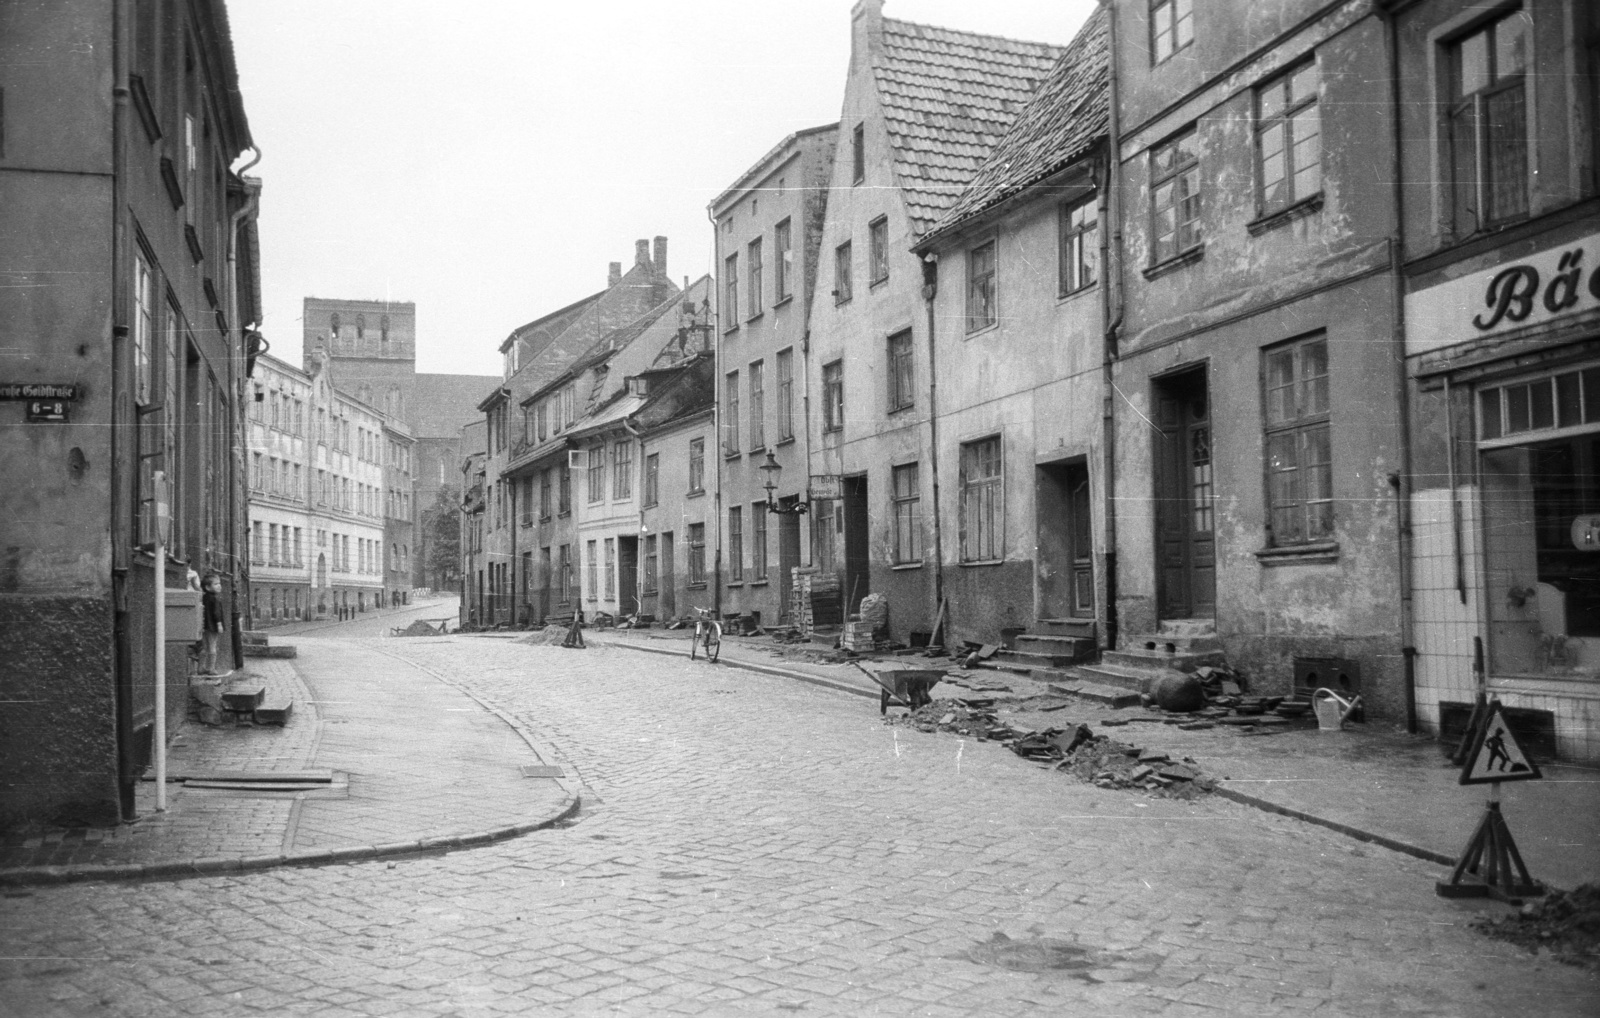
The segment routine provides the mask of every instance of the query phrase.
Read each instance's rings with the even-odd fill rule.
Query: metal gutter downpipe
[[[1116,9],[1112,0],[1099,0],[1107,19],[1108,135],[1106,149],[1106,166],[1100,191],[1099,212],[1105,227],[1099,231],[1102,273],[1103,357],[1103,416],[1102,469],[1105,596],[1105,650],[1116,650],[1120,634],[1116,515],[1116,451],[1114,366],[1118,356],[1118,338],[1124,315],[1120,183],[1120,131],[1117,82]]]
[[[128,577],[131,560],[130,505],[124,489],[127,479],[123,463],[137,463],[135,451],[125,457],[123,447],[131,434],[120,419],[130,401],[125,360],[128,356],[130,279],[129,232],[124,217],[128,141],[130,0],[117,0],[114,6],[113,85],[112,262],[111,401],[108,430],[110,450],[108,479],[112,569],[110,579],[113,621],[113,663],[114,727],[117,757],[116,780],[121,819],[136,819],[135,776],[131,773],[134,753],[132,706],[132,687],[135,673],[128,617]]]
[[[240,586],[247,573],[248,556],[240,554],[239,537],[249,532],[248,525],[242,525],[241,515],[248,512],[247,500],[240,499],[240,490],[245,478],[248,380],[241,369],[238,344],[228,342],[230,390],[233,395],[233,436],[230,463],[232,473],[229,484],[229,553],[234,565],[234,575],[230,584],[231,648],[235,668],[243,668],[243,649],[240,598]],[[238,259],[239,233],[247,219],[253,220],[258,212],[259,191],[245,184],[248,197],[245,205],[231,216],[227,261],[230,325],[238,331],[241,343],[245,341],[245,324],[240,318],[238,292]],[[260,149],[252,143],[250,149],[255,156],[234,174],[243,182],[245,173],[261,160]]]
[[[1414,536],[1411,502],[1413,475],[1409,405],[1409,380],[1406,372],[1403,262],[1404,206],[1401,148],[1402,143],[1398,30],[1393,13],[1379,4],[1375,8],[1385,28],[1390,86],[1391,148],[1391,178],[1394,230],[1390,243],[1390,267],[1392,287],[1393,353],[1396,377],[1397,422],[1400,468],[1388,477],[1395,494],[1397,535],[1397,571],[1400,600],[1400,639],[1403,662],[1403,695],[1407,731],[1415,735],[1419,726],[1416,683],[1416,648],[1414,644],[1414,579],[1412,571]],[[1455,496],[1452,482],[1452,502]]]
[[[922,266],[923,280],[922,295],[926,305],[929,385],[929,428],[933,533],[934,539],[934,606],[935,629],[929,633],[930,645],[944,647],[951,620],[945,604],[944,585],[944,558],[942,549],[941,494],[939,467],[940,449],[938,435],[936,329],[935,301],[938,289],[938,259],[936,253],[930,252],[923,256]]]

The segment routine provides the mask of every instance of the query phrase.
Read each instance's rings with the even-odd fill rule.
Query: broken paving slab
[[[1120,687],[1079,680],[1048,683],[1046,688],[1052,692],[1100,703],[1119,709],[1138,705],[1142,701],[1139,693]]]

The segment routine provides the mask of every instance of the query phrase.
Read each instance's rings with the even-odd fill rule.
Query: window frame
[[[687,524],[686,529],[686,540],[688,547],[688,585],[702,587],[707,583],[705,560],[705,524],[700,522]]]
[[[749,449],[752,453],[765,450],[764,361],[759,359],[749,363],[747,367],[747,385],[749,400],[748,416],[749,436]]]
[[[739,388],[740,372],[736,369],[725,374],[724,387],[723,454],[726,459],[741,455],[739,432],[741,421]]]
[[[966,252],[966,334],[971,335],[991,328],[998,324],[997,249],[997,239],[991,238],[969,247]],[[982,318],[978,313],[980,309],[974,302],[981,302]]]
[[[738,328],[739,320],[738,284],[739,258],[738,252],[725,256],[723,331],[729,332]]]
[[[1061,203],[1058,209],[1058,296],[1065,297],[1093,287],[1098,280],[1099,255],[1099,194],[1091,194],[1079,200]],[[1078,215],[1085,210],[1092,214],[1092,218]]]
[[[727,514],[728,534],[729,542],[727,560],[729,572],[729,584],[741,583],[744,578],[743,553],[743,507],[739,505],[728,506]]]
[[[787,216],[774,226],[775,274],[775,284],[774,305],[780,304],[793,297],[793,267],[792,222]]]
[[[751,534],[751,582],[763,582],[768,580],[768,513],[765,501],[751,502],[750,510]]]
[[[795,438],[793,416],[794,368],[793,347],[777,351],[778,393],[778,441],[780,445]]]
[[[1152,67],[1162,64],[1193,43],[1194,34],[1193,21],[1193,0],[1151,0],[1149,10],[1150,37],[1149,41]],[[1163,35],[1170,36],[1173,41],[1172,48],[1163,54],[1161,48]],[[1183,37],[1182,30],[1185,25],[1189,26],[1187,36]],[[1164,27],[1161,23],[1165,14],[1167,23]]]
[[[1265,528],[1268,548],[1293,548],[1328,544],[1336,539],[1336,500],[1333,494],[1333,451],[1331,429],[1331,351],[1326,334],[1318,331],[1261,349],[1261,379]],[[1289,438],[1295,463],[1285,469],[1274,465],[1274,441]],[[1274,385],[1273,361],[1286,355],[1290,357],[1291,373],[1286,383]],[[1305,440],[1320,433],[1325,461],[1307,460],[1305,455],[1315,452]],[[1319,469],[1321,498],[1308,495],[1305,479],[1313,469]],[[1321,374],[1306,373],[1307,352],[1320,349]],[[1295,512],[1299,520],[1295,529],[1287,534],[1279,519],[1282,512]],[[1325,520],[1318,530],[1310,511],[1311,504],[1325,505]],[[1274,416],[1284,406],[1279,394],[1285,392],[1293,405],[1291,414]],[[1282,484],[1289,485],[1290,498],[1280,497],[1279,491]]]
[[[746,270],[748,289],[747,299],[749,306],[748,319],[753,320],[760,317],[764,312],[763,297],[763,238],[758,237],[748,243],[746,250]]]
[[[617,501],[632,500],[632,478],[633,442],[629,439],[621,439],[612,443],[612,500]]]
[[[915,356],[913,330],[908,328],[892,334],[886,338],[888,395],[888,413],[895,413],[913,408],[915,404]]]
[[[887,230],[888,226],[886,214],[877,218],[868,223],[869,239],[869,288],[887,281],[889,274],[889,259]]]
[[[822,377],[824,421],[824,433],[841,432],[844,426],[844,397],[843,358],[821,365]]]
[[[892,465],[890,491],[891,498],[892,562],[898,566],[921,564],[922,558],[920,500],[920,471],[918,462]],[[910,482],[903,491],[901,480],[908,477]]]
[[[865,154],[864,123],[859,123],[852,129],[852,185],[862,184],[865,180]]]
[[[1255,89],[1253,97],[1257,215],[1268,216],[1319,197],[1323,192],[1320,105],[1320,66],[1314,55],[1285,70]],[[1296,179],[1307,167],[1296,166],[1295,155],[1303,141],[1295,131],[1298,118],[1309,110],[1316,112],[1316,186],[1302,194],[1297,192]],[[1267,193],[1265,138],[1275,128],[1281,128],[1283,141],[1278,154],[1284,166],[1279,182],[1287,187],[1286,195],[1274,201]],[[1310,93],[1296,98],[1291,89],[1298,78],[1309,69],[1316,74]],[[1277,111],[1269,116],[1263,113],[1265,100],[1273,91],[1283,92]]]
[[[643,540],[643,574],[641,586],[641,594],[648,595],[659,593],[659,577],[658,534],[646,534]]]
[[[659,453],[648,453],[645,458],[643,501],[642,505],[647,508],[657,505],[659,501]]]
[[[835,247],[834,270],[834,284],[833,295],[836,306],[849,302],[853,297],[852,279],[853,275],[853,264],[852,241],[846,240]]]
[[[1192,125],[1152,146],[1149,157],[1150,171],[1149,235],[1151,267],[1181,259],[1204,247],[1204,238],[1202,223],[1204,206],[1200,183],[1200,159],[1194,143],[1197,138],[1197,128]],[[1173,209],[1173,225],[1171,250],[1164,253],[1158,230],[1158,222],[1165,208],[1159,203],[1158,192],[1169,183],[1173,186],[1173,201],[1166,207]],[[1161,165],[1161,155],[1168,150],[1181,154],[1165,167]],[[1191,181],[1192,191],[1186,195],[1179,195],[1179,185],[1186,177]],[[1184,221],[1179,219],[1182,210],[1191,200],[1193,204],[1193,215]],[[1188,242],[1184,242],[1185,230],[1193,230]]]
[[[959,498],[959,559],[962,564],[996,563],[1005,560],[1005,465],[1002,436],[997,434],[960,443],[958,484]],[[992,473],[974,476],[973,467],[982,467],[989,461],[995,466]],[[993,446],[992,458],[986,460],[983,448]]]
[[[689,445],[688,494],[704,494],[704,468],[705,458],[704,454],[705,440],[702,436],[691,439]]]
[[[1443,41],[1445,85],[1441,110],[1444,161],[1449,171],[1448,219],[1453,237],[1463,238],[1490,231],[1512,222],[1526,219],[1531,214],[1532,171],[1529,164],[1533,152],[1528,143],[1530,65],[1535,34],[1531,11],[1520,5],[1495,11],[1471,27]],[[1510,139],[1495,133],[1486,113],[1490,101],[1512,93],[1518,93],[1521,128],[1514,138],[1520,154],[1519,208],[1492,216],[1482,211],[1496,190],[1494,170],[1496,142]],[[1500,59],[1498,37],[1501,28],[1517,18],[1525,18],[1523,64],[1513,74],[1501,75],[1498,66]],[[1462,90],[1462,61],[1465,44],[1483,37],[1485,84],[1469,93]],[[1460,181],[1457,119],[1470,109],[1472,124],[1472,179],[1469,186]],[[1469,190],[1473,208],[1463,209],[1463,189]],[[1460,222],[1466,213],[1476,220],[1470,227]]]

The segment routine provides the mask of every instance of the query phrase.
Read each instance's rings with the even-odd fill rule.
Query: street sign
[[[1503,715],[1501,703],[1497,699],[1489,705],[1488,716],[1477,734],[1458,782],[1463,785],[1539,779],[1543,776],[1535,762],[1521,749]]]
[[[29,400],[26,405],[25,420],[29,422],[67,422],[69,418],[69,403],[64,400]]]
[[[814,474],[809,477],[808,495],[810,500],[839,500],[843,498],[842,489],[842,475],[834,474]]]
[[[0,383],[0,400],[18,401],[23,400],[74,400],[78,397],[77,384],[24,383]]]

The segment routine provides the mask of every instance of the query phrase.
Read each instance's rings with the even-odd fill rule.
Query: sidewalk
[[[521,766],[556,764],[556,755],[528,732],[438,677],[368,645],[308,637],[296,638],[297,660],[251,659],[250,668],[227,679],[224,685],[254,681],[295,702],[287,726],[203,726],[189,720],[169,749],[167,811],[155,812],[155,783],[147,778],[137,790],[138,821],[111,829],[81,829],[7,838],[0,844],[0,885],[87,879],[161,877],[219,873],[274,866],[351,860],[484,843],[551,825],[578,809],[578,784],[570,777],[524,777]],[[282,776],[278,791],[236,780],[241,775]]]
[[[1039,729],[1087,722],[1097,733],[1195,760],[1207,773],[1220,779],[1218,794],[1254,807],[1293,816],[1448,867],[1453,866],[1484,813],[1489,790],[1486,786],[1461,786],[1440,745],[1431,739],[1368,725],[1353,725],[1341,732],[1319,732],[1313,726],[1251,736],[1229,726],[1190,731],[1150,722],[1105,728],[1105,720],[1150,716],[1143,708],[1114,709],[1083,700],[1050,714],[1028,709],[1027,697],[1049,692],[1042,683],[1000,670],[978,673],[1011,686],[1013,694],[995,694],[998,708],[1015,712],[1014,725]],[[1568,889],[1600,879],[1600,771],[1572,766],[1541,764],[1544,780],[1504,784],[1501,809],[1533,877],[1554,887]],[[719,663],[828,686],[878,700],[878,685],[852,665],[788,660],[789,647],[766,638],[725,637]],[[586,630],[586,639],[622,643],[655,652],[686,655],[692,630]],[[903,666],[960,670],[952,659],[902,658]],[[961,687],[940,683],[931,693],[937,699],[971,694]]]

